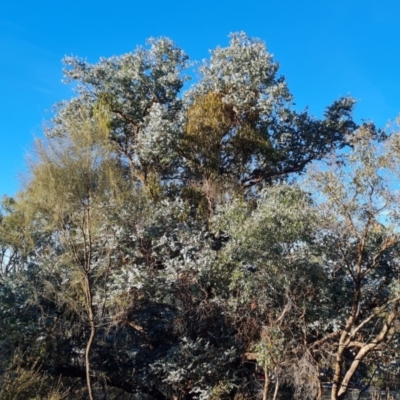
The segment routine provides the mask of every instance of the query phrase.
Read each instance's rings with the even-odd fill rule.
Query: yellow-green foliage
[[[260,117],[257,112],[251,109],[238,109],[232,105],[225,103],[223,94],[212,91],[197,97],[187,112],[187,121],[183,146],[186,157],[196,165],[203,178],[215,180],[225,169],[235,174],[245,172],[246,164],[251,161],[252,155],[258,154],[268,158],[273,162],[276,156],[267,135],[256,127]]]
[[[233,117],[232,107],[223,103],[222,97],[219,93],[210,92],[197,98],[187,112],[187,123],[185,133],[184,147],[189,159],[196,161],[201,173],[207,177],[211,177],[218,173],[218,168],[221,163],[222,138],[229,132],[233,122]]]
[[[152,172],[147,175],[147,179],[145,180],[144,181],[144,188],[146,192],[151,199],[155,201],[159,201],[163,196],[163,189],[161,185],[159,177],[156,172]]]
[[[188,137],[192,137],[200,141],[205,145],[207,144],[211,145],[214,143],[219,141],[227,132],[231,126],[233,114],[232,107],[223,103],[221,94],[210,91],[205,95],[197,97],[187,113],[188,121],[186,127],[186,133]]]
[[[182,188],[182,192],[181,194],[183,199],[187,200],[190,205],[192,206],[192,210],[195,214],[197,216],[203,217],[207,216],[208,211],[208,207],[207,200],[205,196],[203,191],[196,187],[192,185]]]
[[[98,99],[93,108],[93,116],[98,128],[95,132],[98,132],[98,139],[103,139],[102,142],[106,142],[110,143],[108,139],[109,139],[111,125],[110,106],[110,100],[111,102],[110,96],[106,93],[98,93]]]
[[[100,140],[101,128],[83,112],[77,120],[68,121],[68,134],[62,137],[55,137],[45,140],[37,140],[36,145],[37,160],[31,164],[31,179],[26,185],[24,193],[19,199],[19,208],[23,207],[24,214],[28,219],[37,217],[38,213],[50,223],[62,224],[66,216],[79,210],[96,205],[112,197],[123,201],[126,194],[129,190],[129,184],[125,178],[123,168],[115,155],[109,147],[103,146]]]

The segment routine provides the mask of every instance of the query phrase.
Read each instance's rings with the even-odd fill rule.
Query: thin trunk
[[[279,389],[279,379],[275,373],[275,386],[274,391],[273,400],[277,400],[278,393]]]
[[[344,359],[343,355],[345,348],[344,344],[343,343],[347,335],[347,332],[343,332],[341,335],[339,343],[339,347],[336,356],[334,373],[332,389],[331,396],[331,400],[337,400],[338,398],[338,393],[340,385],[340,381],[342,372],[342,367]]]
[[[214,213],[214,204],[212,190],[212,183],[211,183],[209,178],[205,178],[204,181],[204,188],[205,196],[207,201],[208,209],[208,218],[210,219],[213,217]]]
[[[86,215],[86,235],[84,234],[84,239],[85,243],[84,250],[84,257],[85,261],[84,268],[84,290],[86,298],[86,304],[89,320],[90,334],[85,351],[85,364],[86,376],[89,398],[90,400],[94,400],[92,383],[90,373],[91,372],[90,365],[90,355],[96,332],[95,318],[93,309],[92,286],[90,279],[90,275],[92,255],[91,219],[91,194],[89,193],[88,206],[85,211]]]
[[[319,378],[317,383],[318,385],[317,399],[315,400],[322,400],[323,393],[323,389],[321,380]]]
[[[88,340],[85,351],[85,364],[86,376],[89,398],[90,400],[94,400],[93,391],[90,372],[90,354],[96,333],[96,328],[93,309],[91,288],[88,274],[86,272],[85,277],[85,287],[87,304],[89,320],[90,332],[89,340]]]
[[[268,400],[269,398],[269,392],[270,386],[271,380],[270,382],[269,372],[267,367],[265,367],[264,370],[264,379],[265,379],[264,383],[263,396],[263,400]]]

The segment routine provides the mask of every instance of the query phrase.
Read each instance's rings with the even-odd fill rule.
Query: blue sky
[[[337,0],[333,1],[289,0],[205,0],[201,1],[155,0],[147,2],[134,0],[95,1],[83,0],[35,0],[3,0],[0,5],[0,184],[0,194],[13,195],[19,188],[19,175],[23,170],[34,137],[41,135],[43,123],[51,116],[50,109],[55,102],[72,97],[71,87],[62,84],[61,60],[64,55],[78,55],[94,63],[102,56],[117,55],[134,50],[137,45],[143,45],[148,37],[168,36],[184,49],[193,61],[208,58],[210,48],[228,45],[228,33],[243,30],[250,36],[261,38],[280,65],[280,71],[286,78],[299,110],[308,105],[312,115],[320,116],[327,105],[341,95],[351,95],[357,99],[356,118],[370,120],[383,127],[389,119],[395,119],[400,111],[400,31],[398,27],[400,16],[400,2],[396,0]]]

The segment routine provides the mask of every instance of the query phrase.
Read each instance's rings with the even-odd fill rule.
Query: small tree
[[[95,120],[91,120],[82,108],[82,114],[69,115],[69,120],[63,122],[69,129],[60,136],[56,134],[46,142],[37,141],[38,160],[31,165],[32,177],[20,197],[18,207],[25,217],[25,224],[32,227],[30,231],[36,231],[32,240],[36,243],[35,260],[47,276],[47,296],[60,308],[67,306],[79,316],[81,324],[89,328],[89,334],[86,343],[84,360],[89,398],[94,400],[90,362],[91,350],[95,342],[98,326],[103,325],[106,318],[105,309],[108,297],[107,283],[113,268],[118,267],[117,250],[117,228],[113,227],[107,215],[125,195],[128,187],[124,179],[124,173],[119,163],[107,148],[95,143],[100,129]]]

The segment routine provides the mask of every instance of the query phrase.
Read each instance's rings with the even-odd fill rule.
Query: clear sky
[[[351,95],[358,100],[356,120],[371,120],[382,127],[391,119],[395,119],[400,111],[400,30],[398,26],[400,17],[400,0],[394,0],[204,0],[200,1],[164,0],[141,1],[135,0],[34,0],[1,0],[0,5],[0,194],[13,195],[19,188],[19,173],[24,170],[24,165],[34,137],[41,135],[43,122],[50,118],[52,105],[56,102],[73,96],[70,87],[62,84],[61,60],[64,55],[77,55],[95,63],[101,56],[117,55],[134,50],[137,45],[143,45],[148,37],[168,36],[184,49],[193,61],[208,58],[209,51],[218,45],[227,46],[229,32],[244,31],[250,36],[261,38],[280,65],[280,71],[286,78],[299,109],[309,106],[310,113],[320,117],[325,107],[341,95]]]

